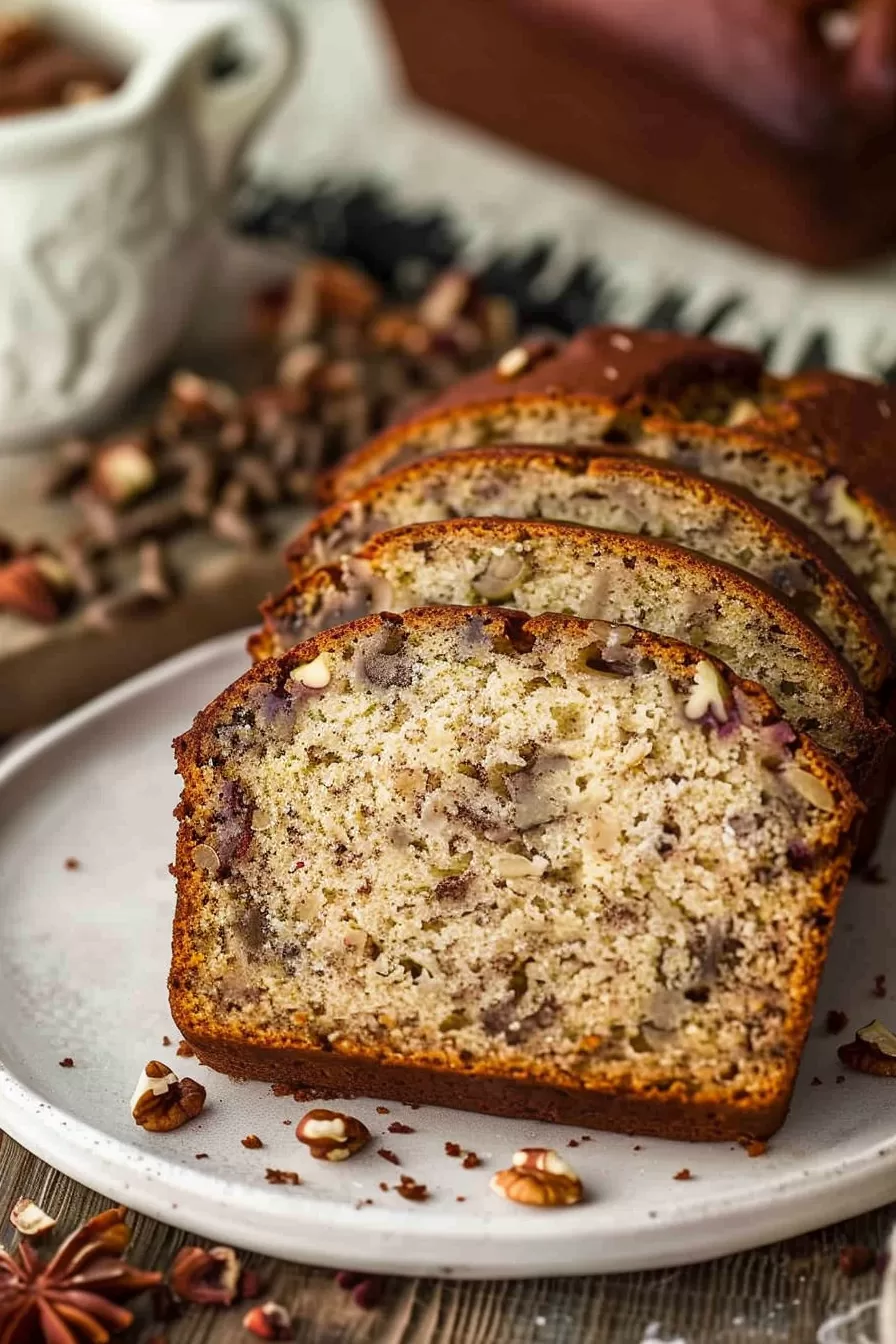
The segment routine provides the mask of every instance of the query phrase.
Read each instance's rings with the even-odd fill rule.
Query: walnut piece
[[[499,854],[495,857],[494,864],[495,870],[500,877],[506,879],[514,879],[530,877],[541,877],[550,866],[547,860],[541,855],[537,855],[532,858],[512,853]]]
[[[156,466],[150,454],[146,439],[140,436],[112,440],[99,448],[90,467],[89,480],[93,489],[98,496],[114,506],[121,507],[149,492],[157,484],[158,474]]]
[[[496,371],[499,377],[503,379],[512,379],[523,373],[528,367],[530,363],[530,355],[528,350],[524,345],[516,346],[505,352],[497,362]]]
[[[193,860],[197,867],[212,874],[216,872],[220,865],[219,856],[213,847],[205,844],[198,844],[193,851]]]
[[[825,784],[811,773],[795,765],[787,765],[782,772],[783,779],[789,786],[810,804],[822,811],[833,813],[836,809],[836,803],[832,794]]]
[[[526,564],[522,557],[513,549],[495,548],[484,570],[470,582],[475,593],[487,602],[501,602],[512,598],[516,586],[526,574]]]
[[[368,1128],[357,1118],[322,1108],[317,1108],[308,1112],[300,1121],[296,1129],[296,1138],[308,1147],[313,1158],[334,1162],[346,1160],[363,1148],[371,1137]]]
[[[694,687],[684,709],[685,716],[690,720],[699,721],[709,712],[718,723],[725,723],[729,716],[730,692],[718,670],[708,660],[702,659],[695,669]]]
[[[291,1319],[285,1308],[276,1302],[269,1301],[261,1305],[256,1305],[247,1312],[242,1321],[243,1328],[255,1336],[265,1340],[288,1340],[294,1337]]]
[[[180,1079],[160,1061],[150,1061],[145,1067],[131,1101],[131,1113],[137,1125],[151,1132],[169,1132],[179,1128],[201,1113],[205,1105],[206,1091],[202,1085],[189,1078]]]
[[[300,665],[293,669],[290,675],[291,679],[310,689],[324,689],[330,682],[331,676],[327,662],[323,655],[319,655],[312,662]]]
[[[868,531],[868,521],[862,507],[850,492],[849,484],[845,477],[835,475],[825,486],[827,505],[825,520],[829,526],[842,527],[848,540],[858,543],[864,539]]]
[[[734,403],[729,412],[725,424],[729,427],[736,427],[757,418],[760,414],[760,409],[755,401],[745,398],[741,398]]]
[[[11,1224],[23,1237],[38,1237],[55,1226],[57,1221],[44,1212],[36,1203],[26,1197],[21,1197],[14,1205],[9,1216]]]
[[[554,1207],[574,1205],[582,1201],[583,1195],[582,1183],[576,1173],[553,1149],[528,1148],[514,1152],[511,1168],[494,1173],[489,1186],[495,1193],[508,1200],[533,1207]]]

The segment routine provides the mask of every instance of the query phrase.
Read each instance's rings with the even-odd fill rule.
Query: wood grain
[[[498,1282],[466,1282],[390,1279],[379,1308],[363,1312],[336,1283],[333,1273],[248,1255],[244,1262],[262,1273],[267,1295],[283,1304],[294,1317],[296,1344],[645,1344],[758,1344],[758,1340],[813,1344],[823,1322],[877,1296],[879,1277],[876,1271],[848,1280],[837,1267],[840,1248],[854,1243],[882,1248],[896,1211],[894,1204],[819,1232],[764,1248],[700,1265],[664,1271],[599,1277]],[[65,1233],[110,1202],[55,1171],[0,1134],[0,1244],[10,1247],[16,1237],[8,1222],[8,1209],[24,1193],[56,1217]],[[163,1337],[173,1344],[245,1344],[250,1338],[241,1327],[242,1309],[191,1308],[177,1321],[160,1325],[144,1306],[130,1336],[141,1344]],[[135,1214],[132,1256],[141,1265],[164,1269],[185,1241],[202,1241]]]

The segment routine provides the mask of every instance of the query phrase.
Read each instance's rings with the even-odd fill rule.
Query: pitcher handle
[[[296,67],[298,52],[298,31],[285,13],[266,0],[190,0],[185,8],[195,16],[207,16],[212,31],[205,51],[229,32],[239,35],[240,46],[251,58],[250,68],[219,81],[212,80],[199,65],[195,67],[188,90],[194,125],[204,148],[208,179],[215,191],[227,186],[233,164],[259,121],[284,87]]]

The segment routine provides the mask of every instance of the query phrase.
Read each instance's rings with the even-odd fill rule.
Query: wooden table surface
[[[850,1279],[838,1267],[841,1248],[857,1244],[882,1248],[896,1212],[893,1205],[827,1229],[766,1248],[695,1266],[649,1273],[511,1282],[461,1282],[395,1278],[387,1280],[380,1306],[362,1311],[335,1281],[334,1273],[246,1255],[243,1262],[261,1273],[266,1294],[290,1310],[298,1344],[648,1344],[755,1344],[759,1341],[791,1341],[795,1344],[860,1344],[877,1339],[875,1306],[880,1280],[877,1270]],[[59,1231],[67,1232],[110,1202],[58,1173],[0,1134],[0,1244],[10,1248],[15,1238],[6,1216],[18,1196],[27,1195],[59,1220]],[[244,1308],[191,1307],[175,1322],[158,1323],[145,1303],[137,1307],[137,1322],[123,1343],[216,1344],[252,1339],[240,1326]],[[179,1247],[188,1242],[207,1244],[145,1217],[133,1215],[132,1259],[148,1268],[166,1269]]]

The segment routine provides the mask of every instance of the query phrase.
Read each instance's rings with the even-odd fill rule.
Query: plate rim
[[[552,1234],[545,1236],[545,1213],[520,1209],[511,1226],[506,1218],[483,1218],[472,1238],[467,1223],[451,1228],[450,1210],[431,1206],[355,1210],[352,1206],[307,1201],[291,1210],[283,1195],[185,1167],[167,1157],[150,1155],[80,1119],[29,1086],[0,1057],[0,1127],[26,1149],[75,1180],[128,1207],[185,1231],[232,1243],[235,1213],[241,1215],[237,1241],[244,1249],[320,1267],[351,1267],[375,1273],[473,1279],[542,1277],[547,1274],[579,1275],[652,1269],[696,1263],[804,1233],[863,1212],[896,1198],[896,1135],[809,1174],[800,1162],[752,1196],[744,1191],[708,1198],[671,1215],[667,1208],[648,1221],[641,1216],[620,1224],[616,1208],[612,1228],[589,1228],[589,1213],[600,1207],[600,1196],[548,1224]],[[8,789],[18,775],[75,734],[117,708],[233,654],[246,639],[246,631],[236,631],[208,640],[127,680],[7,750],[0,759],[0,792]],[[338,1251],[328,1252],[319,1235],[324,1224],[337,1232]],[[536,1249],[539,1262],[522,1263],[519,1253]]]

